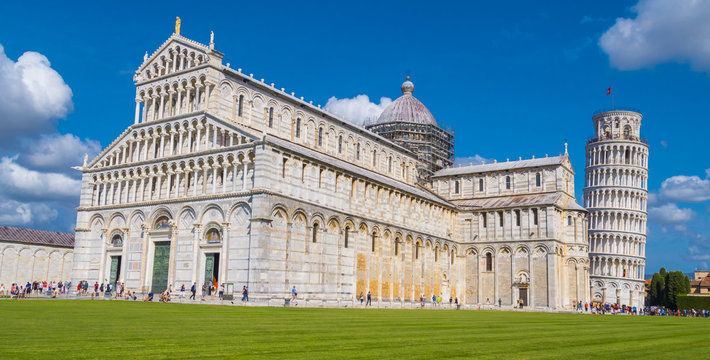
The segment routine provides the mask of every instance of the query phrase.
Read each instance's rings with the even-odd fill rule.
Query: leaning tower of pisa
[[[643,306],[647,207],[648,146],[646,141],[639,136],[642,116],[639,112],[615,110],[596,114],[593,117],[595,136],[589,140],[586,149],[586,157],[584,203],[589,212],[589,245],[591,294],[594,301],[632,306]]]

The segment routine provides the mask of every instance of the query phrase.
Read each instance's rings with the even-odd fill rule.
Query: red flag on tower
[[[613,88],[609,87],[607,90],[607,96],[611,95],[611,89]]]

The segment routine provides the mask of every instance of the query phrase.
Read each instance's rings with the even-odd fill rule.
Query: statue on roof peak
[[[179,35],[180,33],[181,21],[180,17],[176,17],[175,28],[175,34]]]

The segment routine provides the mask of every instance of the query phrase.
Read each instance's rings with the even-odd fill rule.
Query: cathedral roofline
[[[559,165],[563,165],[568,159],[568,155],[562,155],[558,156],[514,161],[500,162],[488,164],[472,165],[461,167],[453,167],[440,170],[435,173],[432,177],[441,177],[468,174],[519,169],[534,167],[539,167]]]
[[[352,173],[359,177],[365,178],[372,182],[383,184],[398,189],[403,192],[429,200],[451,209],[458,209],[455,205],[435,195],[416,186],[408,184],[350,163],[344,161],[326,154],[321,153],[308,148],[274,136],[267,133],[264,138],[265,142],[278,147],[327,164],[335,166]]]
[[[399,151],[403,152],[417,160],[416,154],[409,150],[391,141],[364,127],[353,124],[329,112],[317,105],[313,105],[312,101],[308,102],[304,100],[286,92],[284,88],[278,89],[272,84],[270,85],[263,81],[263,79],[259,80],[240,71],[223,65],[221,70],[248,82],[279,97],[283,97],[298,104],[303,108],[315,113],[315,114],[337,122],[341,125],[348,128],[353,131],[369,136],[383,142]]]

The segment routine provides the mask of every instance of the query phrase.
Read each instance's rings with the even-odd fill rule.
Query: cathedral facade
[[[236,293],[248,285],[251,299],[281,305],[293,286],[308,305],[347,306],[369,292],[381,306],[402,307],[436,295],[454,298],[466,306],[500,303],[504,306],[523,306],[544,309],[567,309],[579,301],[589,301],[589,271],[586,212],[574,199],[574,175],[568,155],[455,168],[446,167],[423,177],[421,169],[429,168],[415,152],[367,129],[351,124],[306,101],[222,63],[223,55],[215,49],[213,40],[206,46],[175,33],[144,61],[135,74],[136,102],[134,122],[94,159],[84,164],[75,240],[73,281],[124,282],[128,289],[146,292],[216,281]],[[382,118],[382,124],[422,118],[421,107],[409,109],[412,118]],[[403,96],[412,96],[413,84],[408,81],[403,85]]]

